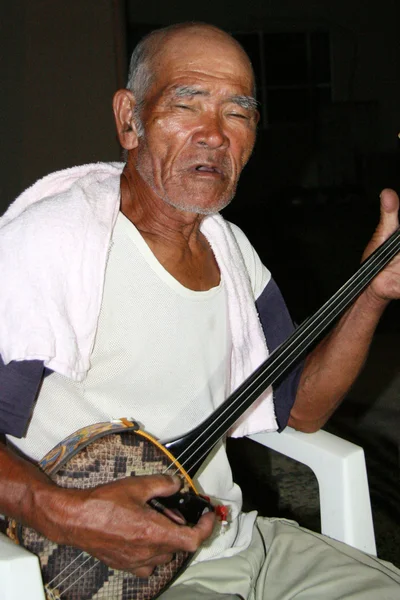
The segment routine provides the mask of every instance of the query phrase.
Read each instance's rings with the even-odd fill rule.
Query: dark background
[[[248,49],[256,71],[262,115],[255,152],[243,174],[235,200],[224,214],[243,228],[280,285],[295,321],[300,322],[321,305],[358,267],[360,256],[379,218],[379,191],[386,186],[400,190],[399,140],[400,124],[400,54],[398,0],[257,0],[227,3],[220,0],[205,0],[199,5],[178,0],[172,3],[150,0],[145,2],[114,0],[18,0],[0,3],[0,54],[1,68],[0,125],[1,144],[0,213],[4,211],[13,198],[35,180],[56,169],[99,160],[118,160],[120,155],[114,131],[111,103],[114,90],[125,85],[128,55],[140,36],[154,28],[185,20],[199,20],[216,24],[233,33]],[[379,327],[370,358],[359,381],[327,428],[362,444],[366,450],[380,555],[400,565],[398,527],[399,507],[399,413],[400,379],[398,354],[399,334],[399,304],[391,304]],[[254,462],[251,448],[240,449],[239,463]]]

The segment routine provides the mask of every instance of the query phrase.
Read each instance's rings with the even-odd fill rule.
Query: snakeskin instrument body
[[[174,459],[162,445],[130,421],[123,419],[115,422],[98,424],[86,427],[71,435],[49,452],[40,462],[40,466],[57,485],[66,488],[89,488],[108,483],[126,477],[164,473],[172,464],[176,467]],[[177,552],[170,563],[157,567],[150,577],[141,578],[129,573],[112,569],[103,563],[74,547],[57,545],[30,528],[22,526],[10,520],[7,535],[39,557],[47,600],[149,600],[157,597],[186,567],[192,557],[189,553]],[[194,489],[190,478],[184,474],[187,486]]]

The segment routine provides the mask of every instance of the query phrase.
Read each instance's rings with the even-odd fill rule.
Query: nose
[[[193,136],[193,142],[197,145],[213,149],[225,148],[229,146],[229,139],[224,130],[223,123],[218,115],[203,115],[201,125],[195,132]]]

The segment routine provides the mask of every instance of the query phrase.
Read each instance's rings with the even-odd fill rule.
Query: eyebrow
[[[209,96],[210,92],[203,90],[190,86],[176,86],[173,90],[175,96],[180,97],[192,97],[198,95],[205,96]]]
[[[234,103],[240,106],[245,109],[254,110],[258,109],[257,108],[259,103],[258,102],[255,98],[251,96],[240,95],[236,95],[229,98],[229,101]]]
[[[176,86],[173,90],[174,96],[179,97],[210,96],[210,91],[204,90],[191,86]],[[253,96],[241,95],[233,95],[227,99],[227,102],[231,102],[245,109],[250,110],[256,110],[258,106],[258,102]]]

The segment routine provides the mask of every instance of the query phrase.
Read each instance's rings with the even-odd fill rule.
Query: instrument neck
[[[315,314],[303,322],[301,326],[262,363],[255,372],[240,385],[221,406],[196,428],[181,438],[165,443],[165,447],[170,450],[187,473],[192,476],[217,442],[226,434],[233,425],[263,392],[287,373],[321,337],[331,325],[345,310],[400,249],[400,230],[398,230],[365,261],[359,269]]]

